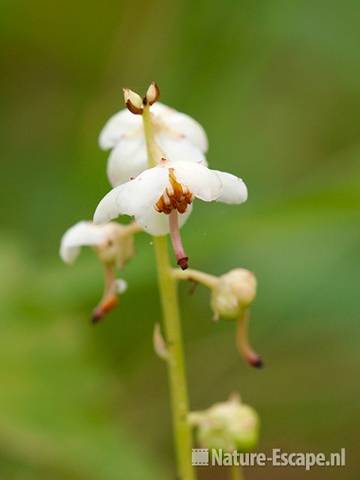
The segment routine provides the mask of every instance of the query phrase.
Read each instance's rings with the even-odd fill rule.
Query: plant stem
[[[157,165],[157,159],[156,157],[159,153],[159,148],[155,142],[154,137],[153,126],[149,106],[145,106],[142,116],[144,129],[145,138],[147,150],[148,159],[148,163],[149,167],[153,167]]]
[[[197,270],[189,269],[185,270],[175,269],[174,268],[173,273],[174,278],[181,280],[185,280],[198,282],[204,285],[210,289],[215,288],[218,282],[217,277]]]
[[[184,480],[190,480],[195,478],[191,462],[191,456],[192,440],[191,431],[188,421],[188,399],[185,374],[184,358],[182,344],[181,326],[175,280],[174,280],[169,259],[167,242],[166,237],[154,237],[154,243],[157,263],[160,292],[164,319],[165,333],[168,350],[168,368],[171,396],[175,440],[179,473],[179,479]]]
[[[159,287],[163,313],[166,340],[168,351],[168,356],[167,360],[174,432],[178,473],[179,480],[195,480],[195,474],[191,462],[192,437],[191,428],[188,422],[188,415],[189,411],[184,358],[182,342],[181,324],[178,303],[176,281],[172,274],[172,270],[169,258],[167,240],[165,236],[160,237],[153,237],[157,266]],[[154,141],[153,128],[149,108],[145,106],[143,114],[143,120],[149,166],[156,166],[156,156],[158,149]]]
[[[231,474],[230,472],[231,478],[230,476],[231,480],[245,480],[245,478],[243,470],[241,466],[237,466],[233,465],[231,468]]]

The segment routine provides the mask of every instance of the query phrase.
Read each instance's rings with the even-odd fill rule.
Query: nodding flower
[[[196,436],[198,444],[203,448],[214,449],[222,449],[227,452],[232,452],[235,450],[242,452],[246,452],[256,447],[258,441],[259,431],[259,417],[255,410],[251,407],[241,402],[239,395],[232,395],[227,401],[217,403],[206,410],[193,412],[188,415],[188,420],[190,425],[196,428]]]
[[[127,225],[122,225],[112,222],[105,225],[96,225],[89,221],[81,221],[71,227],[66,231],[61,240],[60,251],[60,255],[64,262],[71,264],[77,259],[82,246],[89,246],[93,248],[104,267],[104,291],[102,299],[94,311],[92,317],[92,322],[97,322],[118,304],[118,295],[126,290],[127,286],[125,280],[117,279],[115,274],[116,268],[122,268],[125,264],[134,254],[134,246],[133,235],[140,229],[135,223]]]
[[[94,223],[99,224],[104,223],[122,214],[133,216],[142,229],[156,237],[170,233],[173,246],[178,265],[184,270],[188,265],[188,259],[183,247],[179,229],[184,223],[191,212],[193,200],[197,198],[207,202],[216,201],[232,204],[239,204],[245,202],[247,198],[247,187],[241,179],[228,173],[209,169],[203,165],[182,161],[172,162],[164,159],[156,166],[146,170],[134,179],[111,190],[100,202],[94,214]]]
[[[201,283],[210,289],[211,293],[211,304],[214,314],[214,319],[218,321],[219,317],[237,320],[237,325],[236,344],[239,351],[248,364],[257,368],[263,367],[263,363],[261,357],[254,351],[250,345],[248,335],[248,323],[250,316],[250,307],[256,296],[257,283],[256,278],[253,273],[245,269],[238,268],[230,271],[225,274],[218,277],[196,270],[189,269],[185,273],[177,269],[173,271],[175,278]]]
[[[151,116],[154,139],[159,151],[159,160],[162,156],[174,161],[188,161],[198,164],[207,165],[205,156],[208,146],[207,136],[201,125],[191,117],[158,102],[159,94],[158,86],[154,83],[149,88],[144,98],[128,89],[124,89],[124,99],[127,108],[120,111],[110,118],[101,132],[99,139],[100,147],[105,150],[111,150],[107,166],[107,175],[113,187],[119,185],[138,175],[147,168],[148,163],[143,123],[141,116],[145,105],[151,106]]]

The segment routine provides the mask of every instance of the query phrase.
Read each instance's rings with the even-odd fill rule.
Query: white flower
[[[89,246],[94,247],[101,261],[105,263],[114,263],[117,267],[122,267],[126,261],[133,255],[134,251],[132,234],[130,235],[129,227],[112,222],[105,225],[96,225],[89,221],[81,221],[68,229],[62,237],[60,249],[60,255],[64,262],[72,264],[79,254],[82,246]]]
[[[102,298],[100,302],[94,310],[92,316],[92,321],[96,322],[103,318],[105,314],[112,310],[118,304],[118,295],[126,291],[127,285],[123,279],[116,279],[115,272],[115,267],[123,267],[126,262],[134,255],[134,247],[133,234],[140,229],[136,224],[122,225],[112,222],[105,225],[96,225],[88,221],[81,221],[70,228],[66,231],[61,240],[60,253],[61,258],[67,263],[73,263],[79,254],[82,246],[90,246],[94,248],[100,260],[104,266],[104,290]]]
[[[112,149],[107,166],[107,174],[112,185],[116,186],[135,177],[147,168],[147,154],[143,127],[142,116],[132,114],[127,108],[116,114],[107,122],[100,135],[99,142],[102,149]],[[207,165],[205,156],[208,146],[207,138],[205,132],[199,123],[187,115],[177,111],[157,102],[151,108],[152,121],[154,132],[154,139],[160,150],[159,159],[162,155],[172,161],[187,161]]]
[[[94,223],[105,223],[121,214],[134,216],[138,224],[147,232],[156,236],[170,232],[178,263],[184,269],[187,258],[182,248],[178,227],[178,216],[181,225],[185,222],[191,211],[191,205],[194,197],[208,202],[217,200],[222,202],[238,204],[247,200],[247,190],[245,184],[240,178],[227,173],[209,169],[205,166],[189,162],[171,162],[165,161],[150,169],[146,170],[134,179],[113,189],[100,202],[95,212]],[[183,265],[179,262],[183,259]]]
[[[239,178],[228,173],[211,170],[204,166],[186,162],[165,162],[153,168],[146,170],[134,179],[111,190],[100,202],[95,212],[94,221],[97,224],[105,223],[122,214],[134,216],[139,224],[144,230],[153,235],[163,235],[169,232],[168,218],[164,214],[169,214],[174,210],[178,212],[182,221],[188,216],[193,197],[209,202],[217,200],[222,202],[238,204],[247,201],[247,190],[243,181]]]

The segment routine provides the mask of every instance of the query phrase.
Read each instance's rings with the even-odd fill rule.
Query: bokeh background
[[[191,403],[197,410],[225,398],[235,389],[258,410],[262,420],[260,451],[278,447],[291,451],[334,451],[347,447],[347,468],[339,469],[247,469],[246,476],[250,479],[359,479],[359,387],[360,145],[360,11],[358,1],[230,1],[79,1],[1,0],[0,7],[1,67],[1,114],[0,367],[0,478],[6,480],[117,480],[121,479],[162,480],[175,478],[165,365],[152,353],[152,327],[160,317],[151,239],[144,234],[137,239],[137,257],[122,273],[130,285],[118,309],[96,328],[89,325],[89,314],[102,292],[101,267],[91,251],[84,251],[74,267],[64,266],[57,255],[62,231],[80,219],[90,219],[98,201],[109,188],[105,173],[107,154],[97,147],[97,135],[108,117],[122,107],[122,86],[143,91],[151,80],[159,82],[164,102],[195,117],[203,124],[210,138],[209,163],[214,167],[242,175],[250,190],[249,202],[240,207],[198,203],[182,235],[194,267],[220,274],[237,265],[255,271],[260,286],[252,313],[251,334],[253,344],[265,359],[266,368],[255,372],[241,361],[234,346],[234,323],[227,321],[212,323],[208,292],[200,286],[192,297],[186,285],[180,286]],[[200,469],[200,479],[227,479],[227,470]]]

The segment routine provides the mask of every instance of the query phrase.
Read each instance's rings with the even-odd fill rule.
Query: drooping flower
[[[162,163],[145,171],[134,179],[113,189],[100,202],[95,212],[94,222],[98,224],[107,222],[122,214],[134,216],[138,224],[147,232],[156,236],[163,235],[170,232],[177,262],[183,269],[187,268],[187,257],[183,248],[180,236],[179,227],[185,222],[191,211],[193,199],[198,198],[206,202],[217,201],[228,203],[239,204],[247,200],[247,188],[241,179],[231,174],[209,169],[202,165],[189,162],[170,162],[163,159]]]
[[[177,269],[173,271],[175,278],[182,280],[187,280],[205,285],[211,291],[211,304],[214,314],[214,320],[218,320],[220,316],[229,319],[237,321],[237,325],[236,344],[239,351],[248,364],[257,368],[263,367],[263,363],[261,357],[254,351],[249,342],[248,331],[248,324],[250,316],[250,307],[256,296],[257,283],[255,275],[251,272],[242,268],[236,268],[218,277],[196,270],[190,269],[185,272]]]
[[[257,445],[259,433],[259,418],[257,413],[252,407],[242,403],[238,395],[232,395],[228,401],[215,404],[207,410],[194,412],[189,413],[189,423],[196,428],[196,435],[199,445],[204,448],[213,449],[222,449],[227,452],[231,452],[235,450],[242,452],[246,452],[253,449]]]
[[[99,139],[100,147],[105,150],[111,149],[107,167],[107,175],[113,187],[119,185],[138,175],[147,168],[148,162],[143,124],[141,116],[142,100],[140,96],[126,89],[125,93],[126,109],[122,110],[110,118],[101,132]],[[187,161],[205,165],[207,164],[205,156],[208,146],[206,134],[204,130],[198,122],[186,114],[177,111],[158,102],[154,104],[147,102],[152,105],[151,114],[155,142],[159,150],[158,158],[165,157],[172,161]],[[156,97],[152,96],[154,103]],[[152,89],[153,83],[148,91]]]
[[[114,264],[121,269],[129,258],[133,257],[134,252],[133,238],[132,234],[136,231],[136,225],[121,225],[117,223],[111,222],[105,225],[97,225],[90,221],[80,221],[67,230],[61,239],[60,254],[65,263],[73,264],[80,252],[82,246],[89,246],[94,248],[102,262],[107,263]]]
[[[118,302],[118,294],[123,293],[127,287],[125,280],[115,278],[115,267],[122,268],[125,264],[134,254],[134,247],[133,234],[140,229],[136,224],[122,225],[111,222],[105,225],[97,225],[88,221],[81,221],[71,227],[66,231],[61,240],[60,251],[60,255],[64,262],[71,264],[75,261],[83,246],[89,246],[94,249],[98,257],[104,266],[104,291],[102,299],[93,312],[92,320],[95,322],[101,319],[106,313],[114,308]]]

